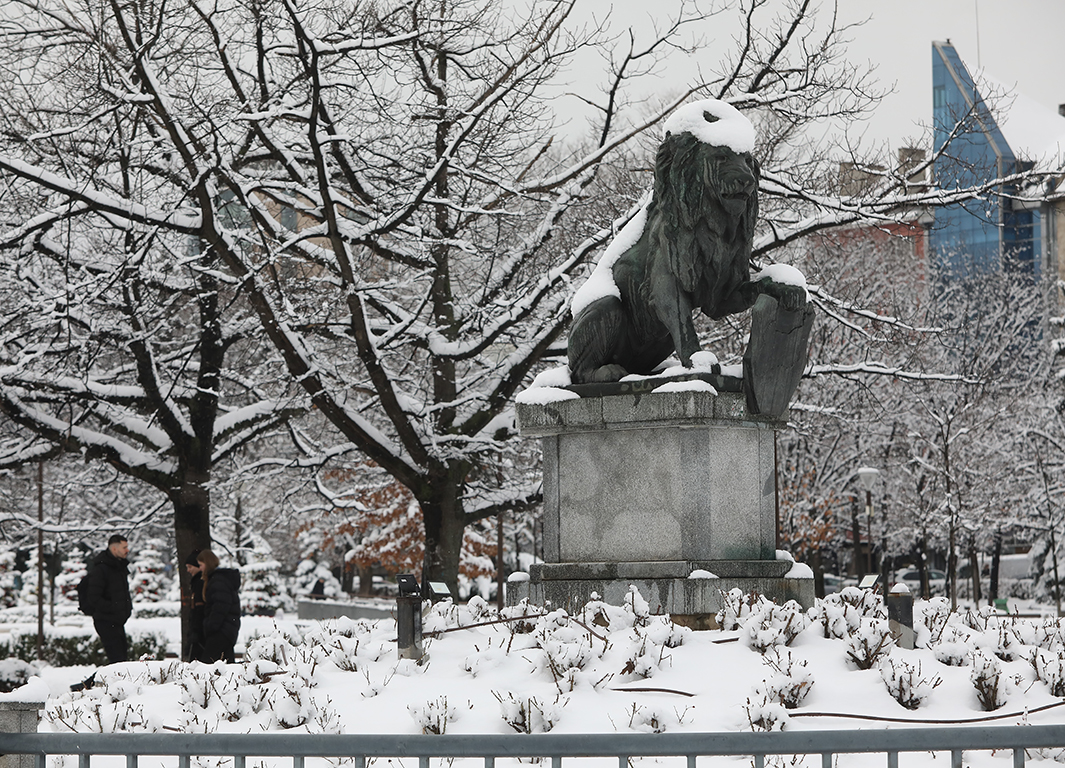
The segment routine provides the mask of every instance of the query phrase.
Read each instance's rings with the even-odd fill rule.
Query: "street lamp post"
[[[872,489],[880,473],[877,469],[870,467],[862,467],[857,470],[859,480],[866,493],[866,509],[869,538],[868,572],[873,572],[872,542],[873,538],[873,518]],[[886,560],[886,520],[883,528],[881,542],[881,555],[882,589],[885,596],[889,588]]]

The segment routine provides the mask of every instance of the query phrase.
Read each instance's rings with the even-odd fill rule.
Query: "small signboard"
[[[874,588],[881,575],[873,573],[875,574],[866,574],[860,581],[859,586],[862,589],[870,589]]]

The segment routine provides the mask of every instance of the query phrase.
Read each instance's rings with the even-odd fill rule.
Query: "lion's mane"
[[[652,259],[664,259],[681,287],[692,296],[694,304],[715,319],[730,313],[723,303],[739,285],[749,280],[751,251],[758,210],[758,198],[753,188],[742,188],[743,178],[753,176],[756,184],[759,173],[757,162],[749,153],[738,154],[726,148],[706,144],[688,133],[669,136],[662,143],[656,156],[654,200],[648,214],[649,251]],[[726,207],[723,197],[744,196],[742,210]]]

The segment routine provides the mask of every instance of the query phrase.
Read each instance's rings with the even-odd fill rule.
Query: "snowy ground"
[[[900,728],[950,722],[989,725],[1065,723],[1065,620],[1006,618],[987,608],[950,614],[945,600],[918,601],[917,650],[903,650],[886,643],[881,656],[872,652],[887,632],[879,599],[851,588],[805,612],[738,601],[723,619],[733,626],[726,631],[694,632],[647,614],[639,596],[624,608],[593,603],[575,618],[560,611],[521,620],[475,626],[499,617],[477,598],[467,606],[437,605],[424,617],[425,632],[447,630],[426,641],[424,663],[398,659],[394,621],[303,622],[246,617],[242,631],[243,662],[231,666],[134,661],[99,670],[95,689],[72,694],[67,686],[89,674],[86,668],[44,668],[34,686],[50,691],[42,731],[158,732],[171,731],[358,733],[595,733]],[[1010,753],[966,755],[966,765],[1011,767]],[[176,641],[176,618],[133,620],[134,628],[164,631]],[[902,765],[946,766],[949,755],[904,755]],[[884,755],[842,756],[839,766],[883,766]],[[988,707],[982,705],[974,679],[981,680]],[[1029,759],[1064,759],[1061,755],[1047,754]],[[868,669],[859,669],[856,661],[873,661]],[[910,710],[895,698],[909,698]],[[820,765],[819,755],[805,764]]]

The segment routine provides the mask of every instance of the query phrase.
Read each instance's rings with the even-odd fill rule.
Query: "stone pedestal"
[[[806,607],[813,602],[813,579],[786,578],[792,563],[776,560],[775,429],[784,428],[786,422],[748,414],[742,393],[690,391],[662,393],[635,393],[587,397],[540,404],[518,403],[518,417],[522,434],[542,438],[544,467],[544,561],[530,570],[530,581],[508,583],[508,603],[525,597],[572,610],[586,602],[594,592],[609,602],[619,602],[634,583],[655,612],[700,616],[718,611],[721,590],[759,591],[777,602],[795,598]]]
[[[0,733],[37,733],[40,715],[45,706],[46,701],[26,701],[5,699],[0,701]],[[35,756],[31,754],[5,754],[0,756],[0,768],[35,768]]]

